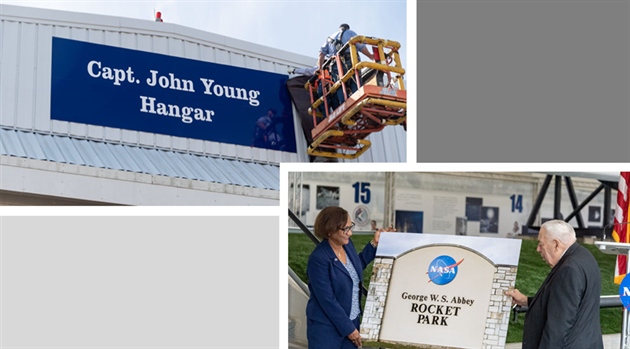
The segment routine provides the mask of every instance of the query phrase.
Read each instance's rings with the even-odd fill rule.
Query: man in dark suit
[[[602,349],[603,345],[599,314],[601,279],[599,267],[592,254],[576,242],[575,232],[571,226],[563,221],[553,220],[542,225],[538,238],[537,250],[545,261],[552,269],[534,297],[526,297],[516,289],[512,292],[506,291],[506,295],[513,297],[512,303],[529,307],[525,317],[522,348],[579,348]]]

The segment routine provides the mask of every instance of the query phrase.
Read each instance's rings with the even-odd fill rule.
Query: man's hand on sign
[[[512,297],[512,302],[513,306],[514,304],[522,306],[527,306],[528,304],[528,300],[527,296],[523,295],[518,289],[514,289],[513,291],[507,291],[506,290],[505,295]]]
[[[359,348],[363,347],[362,346],[362,340],[358,330],[356,328],[348,337],[354,344],[356,346]]]

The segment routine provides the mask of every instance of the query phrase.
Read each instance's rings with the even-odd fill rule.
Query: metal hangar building
[[[4,5],[0,5],[0,172],[1,205],[279,205],[279,167],[281,162],[308,162],[305,138],[294,107],[289,100],[288,108],[278,103],[289,97],[266,86],[287,80],[290,68],[311,67],[316,59],[174,24],[118,17]],[[371,137],[372,149],[354,162],[399,162],[406,160],[405,131],[390,127]],[[265,138],[269,144],[256,145],[256,125],[263,121],[266,113],[286,121],[276,135],[286,146]],[[212,98],[213,111],[194,107],[204,98]],[[178,73],[167,75],[165,69],[171,69]],[[238,119],[248,112],[250,120]]]

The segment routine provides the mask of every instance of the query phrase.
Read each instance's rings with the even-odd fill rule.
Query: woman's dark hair
[[[330,206],[323,209],[316,218],[314,226],[314,234],[320,239],[327,239],[338,230],[343,228],[346,225],[348,217],[348,212],[343,208],[334,206]]]

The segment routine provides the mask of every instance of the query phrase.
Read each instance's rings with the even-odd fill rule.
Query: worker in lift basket
[[[358,35],[350,29],[349,25],[344,23],[340,25],[339,30],[328,37],[326,41],[319,51],[318,63],[317,64],[318,70],[321,70],[324,61],[333,56],[353,37]],[[350,50],[346,50],[341,57],[343,71],[339,75],[336,63],[332,65],[331,74],[333,82],[337,82],[342,76],[346,74],[349,69],[352,68],[352,64],[350,56]],[[329,102],[333,110],[345,101],[342,89],[341,88],[337,90],[337,96],[338,102],[330,99]],[[364,44],[356,43],[355,45],[357,49],[373,61],[374,61],[374,57],[369,51]],[[349,80],[347,85],[350,90],[348,96],[357,90],[357,84],[353,77]],[[360,60],[359,56],[356,57]]]

